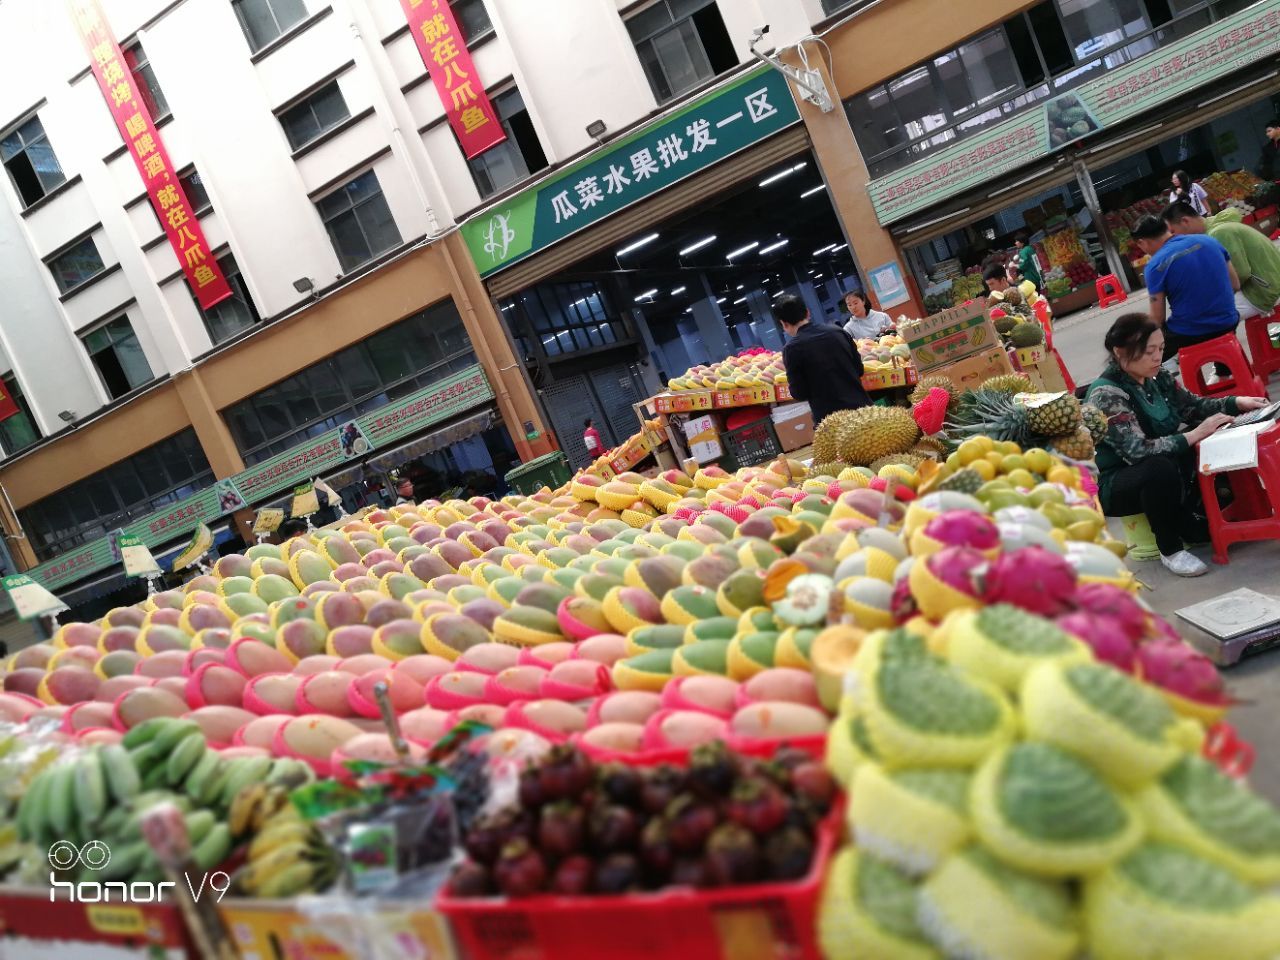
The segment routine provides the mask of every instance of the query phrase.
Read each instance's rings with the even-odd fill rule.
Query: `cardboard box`
[[[979,299],[964,305],[940,312],[922,320],[901,325],[899,329],[911,352],[913,364],[918,375],[925,375],[995,348],[999,349],[1000,340],[987,313],[986,299]]]
[[[714,416],[706,415],[691,418],[684,423],[685,435],[692,455],[701,465],[719,459],[723,454],[723,448],[719,438],[719,430]]]
[[[1040,363],[1032,365],[1023,364],[1023,370],[1030,378],[1037,392],[1060,392],[1069,390],[1068,385],[1063,375],[1056,352],[1049,352]]]
[[[946,365],[935,370],[935,374],[949,377],[960,390],[975,389],[992,377],[1013,373],[1013,367],[1006,353],[998,347],[968,357],[955,363]]]
[[[772,418],[781,449],[785,454],[812,444],[815,426],[808,403],[794,403],[784,406],[775,407]]]

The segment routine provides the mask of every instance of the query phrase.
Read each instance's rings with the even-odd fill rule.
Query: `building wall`
[[[0,483],[19,508],[192,424],[218,476],[239,470],[239,457],[219,413],[228,405],[444,297],[454,298],[492,382],[506,423],[524,456],[547,450],[546,427],[503,326],[460,241],[429,242],[496,199],[482,200],[396,0],[305,0],[310,18],[286,40],[254,56],[229,0],[100,0],[117,41],[141,40],[173,116],[159,128],[176,170],[195,166],[213,207],[199,219],[214,252],[233,255],[259,314],[270,322],[229,347],[212,341],[115,127],[64,5],[37,0],[8,0],[0,5],[0,53],[11,81],[0,88],[0,136],[31,114],[38,115],[69,184],[35,209],[25,212],[7,176],[0,176],[0,372],[14,371],[46,442],[0,461]],[[518,88],[552,170],[595,147],[585,127],[601,119],[609,138],[668,107],[655,99],[623,20],[647,6],[630,0],[485,0],[494,29],[472,47],[478,76],[491,94]],[[827,37],[837,62],[832,85],[842,98],[1026,5],[1015,0],[971,0],[962,19],[936,17],[936,0],[885,0]],[[314,204],[317,196],[363,169],[374,169],[405,247],[426,246],[353,282],[343,272]],[[865,211],[864,173],[841,109],[825,115],[807,107],[804,113],[844,224],[865,269],[881,261],[884,233]],[[827,18],[820,0],[718,0],[737,61],[748,64],[751,32],[768,23],[767,47],[794,44]],[[121,309],[127,314],[157,382],[113,403],[78,338]],[[276,117],[280,110],[333,75],[354,119],[333,136],[295,156]],[[62,300],[42,258],[89,231],[110,274]],[[305,278],[321,298],[294,289]],[[542,439],[524,442],[526,422]]]

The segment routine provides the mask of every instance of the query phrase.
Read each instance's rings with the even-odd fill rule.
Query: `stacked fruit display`
[[[760,387],[787,382],[781,353],[761,348],[752,348],[714,365],[695,365],[679,377],[672,378],[668,383],[668,390],[674,392],[686,390],[731,390],[743,388]]]
[[[1018,606],[1039,605],[1032,590],[1005,592],[1009,602],[968,610],[954,586],[938,586],[955,564],[931,570],[930,601],[950,610],[938,628],[884,630],[868,635],[857,649],[829,746],[828,762],[850,791],[849,821],[854,845],[838,854],[827,878],[820,924],[826,957],[959,957],[1124,960],[1139,957],[1263,959],[1280,952],[1280,899],[1266,890],[1280,879],[1280,814],[1199,754],[1205,730],[1176,712],[1159,692],[1105,662],[1068,630]],[[1111,605],[1090,614],[1101,630],[1125,633],[1141,608]]]
[[[1045,446],[1068,458],[1079,461],[1092,460],[1096,445],[1106,434],[1106,417],[1095,407],[1081,403],[1070,393],[1031,393],[1030,381],[1023,374],[989,379],[980,389],[966,391],[959,395],[949,407],[945,429],[948,439],[957,442],[971,436],[985,436],[996,440],[1012,442],[1022,448]]]
[[[1022,290],[1011,288],[1002,294],[990,297],[988,315],[1006,347],[1022,348],[1037,346],[1045,342],[1044,330],[1034,312],[1034,305],[1040,298],[1033,294],[1034,300],[1025,300]]]

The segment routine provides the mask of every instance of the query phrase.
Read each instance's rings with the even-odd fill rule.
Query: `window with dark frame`
[[[170,108],[142,46],[140,42],[135,41],[122,51],[126,63],[136,82],[140,95],[146,106],[153,122],[157,122],[170,114]]]
[[[349,118],[350,113],[336,79],[312,93],[279,115],[279,120],[292,150],[296,151]]]
[[[738,64],[738,58],[715,0],[658,0],[658,2],[629,17],[626,25],[656,99],[661,103],[672,99]]]
[[[213,483],[214,475],[194,431],[189,428],[91,476],[79,481],[18,511],[38,561],[48,560],[180,500]]]
[[[467,161],[478,191],[482,198],[495,194],[545,168],[549,164],[519,90],[511,89],[494,97],[492,101],[499,120],[507,136],[506,140]]]
[[[251,297],[244,278],[234,258],[229,254],[218,259],[218,264],[232,291],[232,296],[207,309],[202,309],[197,305],[212,343],[216,345],[225,342],[261,322],[261,318]]]
[[[544,282],[501,305],[501,315],[518,343],[523,357],[534,357],[539,352],[550,357],[610,346],[634,338],[625,321],[613,306],[608,291],[599,281]]]
[[[880,177],[906,166],[931,151],[981,129],[1039,101],[1073,88],[1105,69],[1127,62],[1236,11],[1238,0],[1042,0],[1034,6],[952,49],[936,53],[931,59],[845,101],[846,112],[872,177]]]
[[[38,117],[33,117],[0,137],[0,158],[25,208],[37,202],[66,180],[56,156]]]
[[[355,269],[379,255],[400,245],[402,240],[375,172],[369,169],[315,202],[316,206],[345,273]]]
[[[450,300],[409,317],[232,406],[224,411],[230,431],[246,464],[257,463],[357,417],[475,364],[475,354],[457,309]]]
[[[104,271],[105,267],[92,236],[86,236],[75,244],[49,261],[48,266],[59,292],[63,294],[70,293]]]
[[[469,45],[477,39],[486,35],[494,29],[483,0],[453,0],[451,8],[465,42]]]
[[[3,446],[5,454],[11,456],[37,442],[41,435],[31,410],[14,375],[7,374],[3,376],[4,387],[18,408],[18,412],[0,421],[0,442]]]
[[[198,171],[194,170],[179,175],[179,181],[193,213],[200,215],[211,209],[211,202]]]
[[[277,39],[292,27],[307,17],[307,10],[302,0],[232,0],[232,5],[252,51],[257,52]]]
[[[116,399],[153,380],[154,376],[127,315],[121,315],[81,337],[82,342],[101,378],[110,398]]]

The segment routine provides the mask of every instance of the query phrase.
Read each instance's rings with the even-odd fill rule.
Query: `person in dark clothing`
[[[783,359],[791,394],[797,400],[808,401],[815,425],[835,411],[869,406],[871,402],[861,384],[864,367],[854,342],[843,329],[824,323],[816,324],[811,321],[809,311],[798,297],[788,295],[779,299],[774,307],[775,317],[789,339],[783,350]]]
[[[1208,572],[1204,563],[1185,549],[1184,542],[1204,541],[1207,530],[1196,474],[1196,446],[1239,413],[1260,408],[1268,401],[1254,397],[1197,398],[1178,385],[1172,375],[1161,369],[1165,331],[1143,313],[1128,313],[1116,319],[1104,340],[1110,359],[1102,374],[1089,385],[1087,402],[1099,408],[1108,419],[1106,438],[1097,444],[1096,461],[1100,473],[1099,496],[1106,516],[1145,514],[1157,541],[1162,564],[1177,576],[1194,577]]]
[[[1265,131],[1266,139],[1262,145],[1260,161],[1257,168],[1260,176],[1265,180],[1274,181],[1280,178],[1280,118],[1276,118],[1267,124]]]

